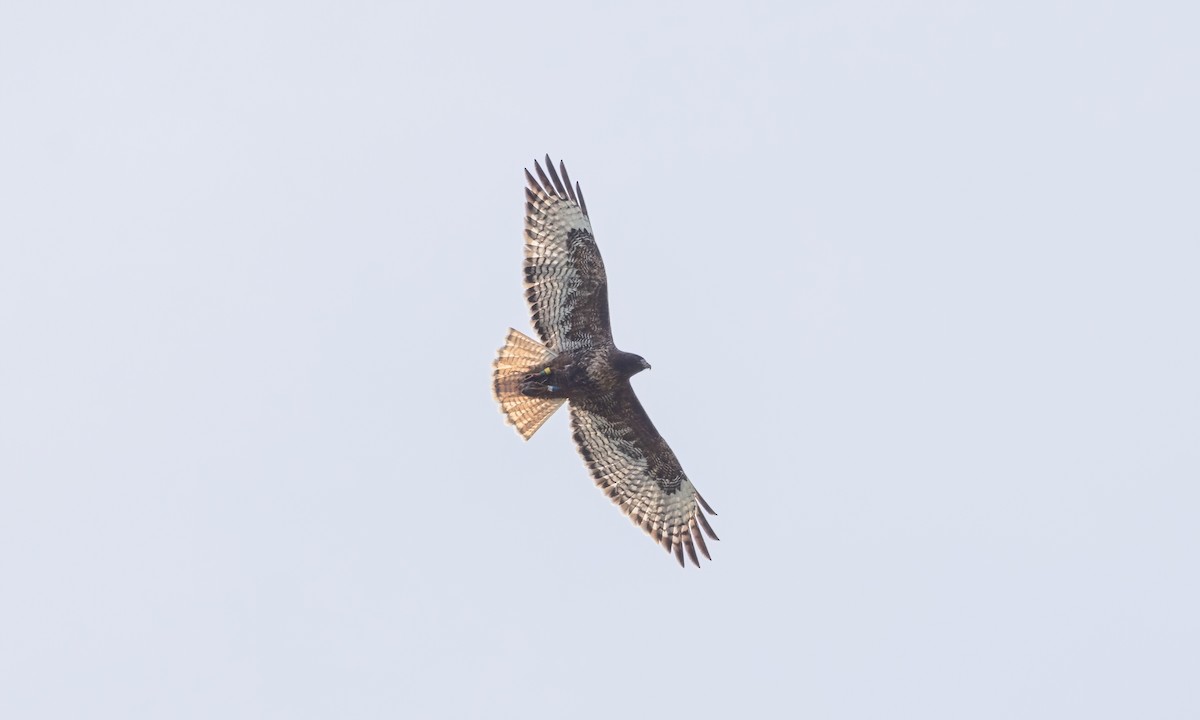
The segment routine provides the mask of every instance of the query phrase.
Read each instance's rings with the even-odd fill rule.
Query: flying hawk
[[[535,160],[536,179],[526,170],[526,194],[524,284],[534,326],[540,343],[511,328],[493,366],[493,393],[508,421],[527,441],[564,402],[569,402],[572,437],[597,486],[634,522],[684,565],[684,553],[699,568],[696,548],[711,561],[703,534],[718,540],[704,514],[716,514],[690,483],[673,452],[652,424],[630,385],[630,377],[651,366],[641,357],[615,348],[609,318],[606,275],[579,184],[572,186],[564,164],[560,163],[561,179],[547,155],[545,172]]]

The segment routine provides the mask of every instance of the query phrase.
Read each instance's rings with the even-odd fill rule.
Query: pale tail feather
[[[555,357],[554,353],[540,343],[511,328],[505,342],[493,364],[493,393],[508,422],[514,426],[527,441],[566,400],[560,399],[533,398],[523,395],[520,390],[521,383],[526,375],[539,370]]]

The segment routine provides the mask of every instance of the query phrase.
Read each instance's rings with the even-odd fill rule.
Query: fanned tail
[[[510,327],[505,343],[493,364],[493,393],[508,423],[513,424],[524,439],[528,440],[563,403],[565,399],[529,397],[521,393],[521,384],[526,375],[536,372],[554,358],[555,354],[542,344]]]

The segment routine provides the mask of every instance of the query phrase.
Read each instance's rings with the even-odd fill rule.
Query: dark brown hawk
[[[615,348],[609,318],[606,275],[579,184],[572,186],[564,164],[560,163],[561,178],[547,155],[546,171],[535,161],[536,180],[527,170],[524,283],[538,342],[511,328],[493,366],[493,393],[507,419],[527,441],[561,404],[569,402],[573,439],[597,486],[633,521],[684,564],[684,552],[698,568],[697,550],[711,561],[703,535],[717,539],[704,514],[715,514],[689,481],[673,452],[652,424],[630,385],[631,376],[651,366],[641,357]]]

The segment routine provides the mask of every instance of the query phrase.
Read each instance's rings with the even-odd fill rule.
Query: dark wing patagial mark
[[[654,427],[628,382],[624,381],[614,392],[598,397],[573,398],[569,405],[574,440],[595,482],[622,511],[683,565],[685,552],[694,565],[699,566],[696,548],[706,558],[711,560],[704,538],[718,539],[704,514],[715,514],[687,478],[673,452]]]
[[[555,352],[612,344],[608,307],[606,275],[578,184],[572,189],[564,164],[560,164],[562,179],[547,156],[545,161],[550,175],[535,161],[536,178],[526,169],[525,287],[534,327],[541,340]]]

